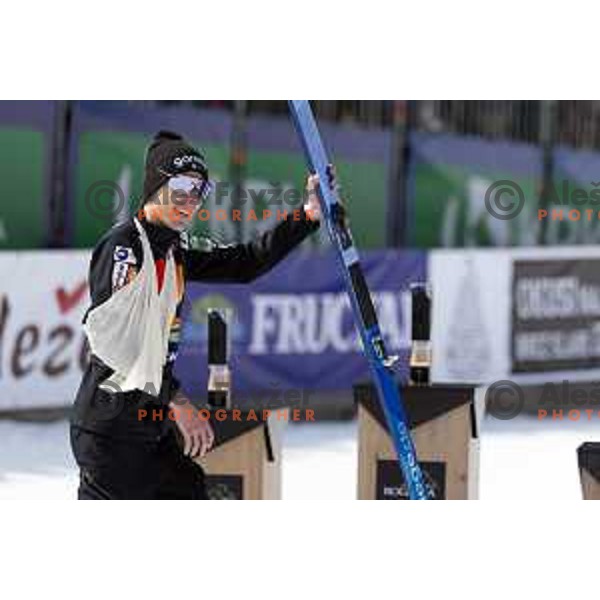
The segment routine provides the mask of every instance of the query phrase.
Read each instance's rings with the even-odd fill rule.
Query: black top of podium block
[[[600,480],[600,442],[585,442],[577,449],[579,468],[587,470],[596,480]]]
[[[473,407],[474,394],[475,386],[452,385],[413,386],[398,384],[408,416],[409,425],[411,429],[436,418],[454,409],[467,404]],[[355,402],[360,403],[379,423],[387,431],[387,425],[375,386],[372,382],[361,382],[353,386],[354,398]]]

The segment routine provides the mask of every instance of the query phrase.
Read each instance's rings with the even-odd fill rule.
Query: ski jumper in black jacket
[[[295,218],[293,211],[288,211],[288,218],[250,243],[226,246],[215,246],[209,251],[188,249],[180,233],[163,225],[140,219],[151,246],[159,287],[162,283],[167,253],[172,249],[178,275],[178,303],[170,334],[161,388],[155,395],[138,390],[112,393],[99,388],[100,384],[114,372],[92,353],[77,394],[71,419],[71,445],[80,470],[80,483],[78,495],[80,499],[204,499],[203,470],[190,458],[184,455],[177,442],[174,423],[168,419],[138,419],[138,409],[145,408],[150,416],[153,409],[168,409],[168,404],[179,390],[179,383],[172,372],[177,354],[181,328],[181,313],[187,280],[217,283],[248,283],[270,270],[320,225],[300,209]],[[89,273],[91,310],[107,301],[113,293],[130,282],[139,270],[144,259],[140,239],[133,218],[123,224],[114,227],[103,236],[93,251]]]

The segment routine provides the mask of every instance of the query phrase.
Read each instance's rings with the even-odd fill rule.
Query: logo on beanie
[[[194,155],[184,155],[173,159],[173,164],[174,168],[179,169],[186,167],[200,171],[204,171],[206,167],[203,162],[198,156]]]

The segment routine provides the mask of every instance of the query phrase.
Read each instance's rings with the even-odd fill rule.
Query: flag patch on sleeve
[[[115,262],[113,267],[112,280],[112,290],[115,292],[131,282],[137,274],[137,270],[135,267],[124,262]]]

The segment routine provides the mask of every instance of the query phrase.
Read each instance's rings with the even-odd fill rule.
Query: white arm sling
[[[133,218],[138,230],[143,251],[143,262],[140,270],[132,281],[112,294],[108,300],[89,312],[84,327],[92,353],[114,371],[113,375],[99,386],[103,389],[114,392],[142,390],[155,396],[159,394],[162,385],[163,369],[167,356],[169,333],[178,302],[177,293],[176,270],[172,250],[167,253],[163,286],[160,294],[152,250],[147,235],[139,221]]]

